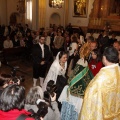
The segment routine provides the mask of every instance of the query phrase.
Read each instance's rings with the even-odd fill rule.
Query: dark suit
[[[101,53],[103,53],[105,49],[105,48],[109,46],[109,37],[107,36],[102,36],[99,41],[100,45]]]
[[[112,44],[118,40],[113,38],[112,38],[110,39],[109,40],[109,45],[114,45]]]
[[[35,44],[33,47],[32,51],[33,61],[33,78],[39,79],[37,78],[41,77],[44,78],[46,73],[47,66],[49,61],[50,55],[49,47],[48,46],[44,44],[44,58],[42,58],[42,50],[40,45],[39,44]],[[40,62],[44,60],[45,62],[45,64],[43,65],[39,64],[42,63]]]

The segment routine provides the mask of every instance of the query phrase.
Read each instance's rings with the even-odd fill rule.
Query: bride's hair
[[[59,56],[59,61],[62,57],[62,56],[66,54],[67,56],[68,54],[68,52],[64,51],[60,51]]]

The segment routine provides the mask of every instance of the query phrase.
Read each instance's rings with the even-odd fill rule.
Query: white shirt
[[[39,42],[39,44],[42,50],[42,58],[44,58],[44,44],[40,44]]]
[[[74,52],[76,49],[77,51],[77,43],[74,42],[70,44],[69,56],[70,56],[75,53]]]

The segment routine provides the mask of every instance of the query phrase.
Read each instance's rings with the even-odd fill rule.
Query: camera
[[[25,81],[25,77],[23,76],[16,76],[16,72],[18,68],[19,70],[19,68],[20,67],[16,66],[12,68],[14,69],[11,70],[11,74],[13,82],[15,83],[19,82],[17,81],[24,82]]]
[[[24,76],[13,76],[10,74],[1,74],[0,77],[1,80],[0,81],[1,81],[0,84],[2,86],[5,84],[14,84],[12,83],[17,84],[20,82],[24,82],[25,80]]]
[[[55,93],[57,92],[57,86],[55,85],[53,80],[50,80],[47,85],[46,89],[50,94],[53,98],[54,94]]]
[[[31,114],[30,113],[30,117],[35,118],[35,120],[40,120],[40,117],[44,118],[45,116],[48,112],[48,106],[45,102],[41,102],[37,105],[38,109],[37,113],[35,113],[32,109],[28,110]]]
[[[20,67],[13,67],[11,71],[11,74],[5,74],[3,72],[0,76],[1,81],[0,84],[2,86],[5,84],[19,84],[20,82],[24,82],[25,81],[25,77],[23,76],[17,76],[16,74],[16,70]]]
[[[45,102],[41,102],[37,105],[38,109],[37,113],[40,117],[44,118],[45,116],[48,112],[48,106]]]
[[[13,79],[11,80],[15,83],[18,83],[20,80],[20,82],[24,82],[25,80],[24,76],[16,76],[11,78]]]

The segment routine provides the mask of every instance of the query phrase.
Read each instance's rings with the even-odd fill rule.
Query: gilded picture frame
[[[73,0],[73,17],[87,17],[88,9],[88,0]]]

